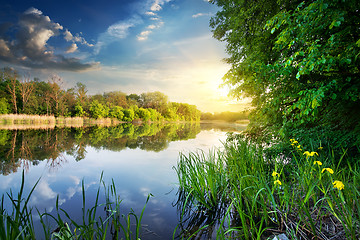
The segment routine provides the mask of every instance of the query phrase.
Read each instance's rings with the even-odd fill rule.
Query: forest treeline
[[[25,76],[20,76],[15,69],[7,68],[3,68],[0,72],[0,114],[21,114],[44,115],[52,115],[56,117],[87,117],[96,119],[107,118],[114,118],[120,121],[129,122],[138,120],[147,121],[187,121],[212,120],[221,120],[233,122],[237,120],[242,120],[247,118],[247,112],[201,113],[196,106],[185,103],[170,102],[165,94],[158,92],[150,92],[139,94],[126,94],[120,91],[116,91],[106,92],[102,94],[89,95],[85,84],[78,82],[75,87],[67,89],[63,89],[64,81],[60,76],[56,75],[51,76],[47,81],[43,81],[38,78],[32,78]]]
[[[135,94],[126,94],[120,91],[107,92],[102,94],[88,95],[88,91],[85,84],[78,82],[75,87],[67,89],[63,88],[64,82],[62,78],[57,75],[53,75],[46,81],[42,81],[38,78],[22,77],[13,69],[9,68],[5,68],[0,71],[0,114],[6,114],[10,113],[17,114],[52,115],[56,117],[86,117],[98,119],[105,118],[115,118],[121,121],[130,122],[135,120],[152,121],[199,121],[201,113],[196,106],[185,103],[170,102],[165,94],[158,92],[153,92],[143,93],[139,95]]]

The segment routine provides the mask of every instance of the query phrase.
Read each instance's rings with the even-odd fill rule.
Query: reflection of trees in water
[[[0,174],[7,175],[16,171],[21,167],[27,169],[32,165],[37,165],[41,161],[46,161],[47,165],[50,169],[55,169],[67,162],[64,153],[74,157],[77,162],[84,159],[86,155],[86,147],[90,146],[96,149],[104,149],[114,151],[120,151],[127,148],[159,152],[167,148],[170,141],[181,140],[185,140],[191,138],[195,138],[200,131],[200,124],[158,124],[144,125],[122,124],[112,127],[105,127],[95,126],[84,128],[58,128],[42,130],[0,130]]]

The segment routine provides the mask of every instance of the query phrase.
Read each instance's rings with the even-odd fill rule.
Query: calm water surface
[[[25,173],[26,192],[28,192],[40,177],[40,181],[32,195],[30,203],[41,211],[46,211],[54,214],[56,199],[59,195],[59,205],[69,213],[73,219],[81,219],[80,215],[82,206],[82,181],[84,181],[87,203],[91,207],[94,201],[99,184],[100,177],[103,172],[103,181],[109,186],[113,178],[118,193],[122,200],[121,209],[125,215],[132,209],[137,213],[141,212],[149,193],[155,195],[150,200],[146,208],[142,223],[143,227],[142,239],[171,239],[175,228],[178,224],[179,214],[173,205],[177,199],[177,177],[174,168],[179,157],[179,152],[186,153],[201,150],[207,151],[215,147],[221,147],[221,141],[226,141],[226,132],[244,130],[242,126],[226,124],[217,125],[209,124],[176,124],[135,126],[128,123],[114,127],[60,128],[41,130],[0,130],[1,161],[0,166],[0,191],[3,195],[11,189],[16,193],[20,186],[23,169]]]

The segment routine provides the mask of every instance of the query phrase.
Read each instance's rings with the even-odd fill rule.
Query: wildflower
[[[318,161],[314,161],[313,165],[314,163],[314,165],[318,164],[320,167],[322,164],[322,162]]]
[[[279,180],[275,180],[274,183],[275,186],[277,184],[282,185],[281,181]]]
[[[297,143],[299,142],[294,139],[290,139],[291,145],[294,146],[297,144],[299,144]]]
[[[322,173],[325,171],[327,171],[331,174],[335,173],[334,172],[331,168],[323,168],[321,172]]]
[[[316,152],[311,152],[311,153],[308,151],[306,151],[302,154],[305,155],[306,155],[306,157],[317,155],[319,154]]]
[[[297,148],[300,152],[301,150],[302,152],[301,145],[298,145]]]
[[[273,177],[278,176],[280,176],[279,173],[278,173],[275,171],[273,171],[272,175]]]
[[[340,181],[337,180],[333,182],[334,189],[335,188],[336,188],[340,190],[344,189],[344,184]]]
[[[324,148],[321,146],[317,149],[322,150]]]

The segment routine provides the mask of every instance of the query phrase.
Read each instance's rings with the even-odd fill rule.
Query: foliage
[[[6,99],[5,98],[1,98],[3,99],[0,99],[0,114],[7,114],[9,111],[9,105]]]
[[[150,111],[147,110],[149,109],[139,108],[138,108],[136,112],[137,116],[141,119],[145,121],[149,121],[151,117],[151,115]]]
[[[74,111],[75,112],[74,116],[77,117],[83,117],[87,114],[86,113],[83,108],[80,104],[76,104]]]
[[[248,133],[268,141],[273,138],[280,138],[286,139],[295,136],[295,131],[315,129],[323,133],[319,138],[324,138],[328,135],[333,135],[337,132],[342,132],[344,139],[333,139],[331,144],[346,147],[354,146],[360,142],[359,108],[360,104],[360,61],[359,57],[360,45],[360,18],[358,12],[360,8],[360,2],[355,0],[345,1],[319,0],[303,2],[297,1],[230,1],[214,0],[213,2],[222,8],[211,21],[214,37],[227,43],[227,51],[230,56],[227,60],[232,67],[224,77],[224,83],[232,87],[232,94],[236,96],[244,95],[252,97],[255,108],[250,116],[251,122]],[[296,136],[302,138],[307,135]]]
[[[127,109],[124,109],[123,112],[124,116],[123,117],[123,121],[129,122],[133,122],[131,121],[135,120],[135,113],[133,109],[131,108]]]
[[[113,106],[112,108],[111,106],[109,113],[109,117],[119,119],[117,120],[122,120],[124,116],[124,114],[122,110],[124,110],[119,106]]]
[[[98,100],[94,100],[90,105],[90,110],[89,108],[90,114],[90,116],[96,119],[99,119],[107,117],[108,115],[109,110],[107,106],[105,106],[97,101]]]

